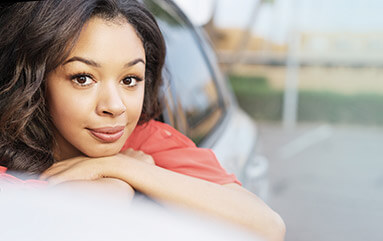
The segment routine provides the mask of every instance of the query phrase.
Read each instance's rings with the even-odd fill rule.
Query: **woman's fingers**
[[[153,160],[152,156],[147,154],[142,151],[137,151],[131,148],[128,148],[128,149],[122,152],[121,153],[129,157],[134,158],[141,161],[145,162],[149,164],[155,165],[154,158]]]
[[[69,181],[90,180],[95,180],[102,177],[101,173],[96,163],[92,164],[93,163],[89,163],[85,160],[72,165],[71,164],[68,168],[57,170],[55,170],[55,173],[48,173],[49,176],[46,179],[50,185],[56,185],[60,183]]]
[[[96,179],[111,175],[113,178],[113,171],[110,175],[110,170],[115,170],[116,166],[120,162],[124,162],[129,161],[129,157],[130,158],[153,165],[156,165],[153,159],[150,155],[146,154],[142,151],[136,151],[130,148],[114,156],[107,157],[103,158],[92,158],[81,156],[73,158],[58,162],[54,164],[40,175],[39,179],[48,181],[50,184],[55,185],[64,182],[75,180],[96,180]]]
[[[39,178],[39,180],[45,180],[52,176],[56,175],[61,172],[67,169],[68,169],[76,164],[85,160],[89,159],[89,158],[82,156],[78,156],[80,157],[77,157],[69,159],[55,163],[49,168],[42,173]]]
[[[66,168],[66,166],[62,165],[57,166],[55,163],[54,165],[49,168],[42,173],[39,177],[39,180],[46,180],[50,177],[54,175],[55,175],[60,172]]]

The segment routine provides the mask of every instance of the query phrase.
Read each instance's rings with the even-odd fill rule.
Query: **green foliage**
[[[256,119],[272,120],[276,121],[281,119],[283,95],[282,95],[281,91],[274,90],[269,87],[268,83],[266,78],[262,76],[230,76],[229,78],[240,105],[246,112]]]
[[[298,121],[314,121],[312,122],[322,121],[332,123],[370,124],[373,125],[383,125],[383,111],[379,111],[383,109],[383,95],[371,94],[366,94],[344,95],[335,92],[313,91],[299,91],[298,114]],[[236,76],[230,76],[230,80],[237,97],[240,106],[253,117],[258,120],[267,120],[280,121],[282,116],[283,96],[283,91],[270,88],[266,78],[258,76],[254,77]]]
[[[383,125],[383,113],[380,111],[383,107],[383,96],[374,94],[366,94],[344,95],[328,92],[301,91],[299,94],[298,117],[300,121],[327,121],[333,123],[371,124],[376,125]]]
[[[235,92],[238,92],[242,94],[251,94],[258,91],[263,90],[269,90],[270,88],[268,85],[267,79],[265,77],[261,76],[230,76],[229,78],[231,82],[233,88]]]

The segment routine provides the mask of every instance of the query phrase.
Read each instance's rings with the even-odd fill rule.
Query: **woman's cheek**
[[[51,112],[53,119],[57,119],[59,121],[66,121],[70,122],[79,119],[87,119],[89,114],[92,112],[91,110],[93,106],[90,98],[85,95],[80,95],[76,93],[64,91],[54,96],[50,106]]]

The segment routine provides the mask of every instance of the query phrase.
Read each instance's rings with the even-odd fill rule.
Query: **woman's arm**
[[[119,154],[109,157],[90,159],[85,159],[81,161],[69,161],[66,163],[58,163],[60,167],[54,167],[48,170],[42,175],[52,183],[60,183],[65,181],[82,179],[95,180],[104,177],[111,177],[120,179],[129,184],[134,188],[152,197],[209,213],[241,225],[255,232],[266,239],[276,241],[283,240],[285,232],[285,226],[280,216],[273,211],[261,200],[252,193],[236,184],[231,184],[221,185],[170,171],[152,164],[145,154],[141,152],[133,152],[131,150],[129,155]],[[137,153],[134,158],[132,158],[132,153]],[[141,160],[146,157],[146,161]]]
[[[282,219],[261,200],[252,193],[237,184],[231,184],[221,185],[184,175],[164,169],[160,167],[133,160],[126,164],[126,171],[123,173],[114,172],[115,175],[131,184],[135,188],[140,191],[156,198],[206,212],[239,224],[246,227],[262,236],[267,240],[283,240],[285,232],[285,227]]]

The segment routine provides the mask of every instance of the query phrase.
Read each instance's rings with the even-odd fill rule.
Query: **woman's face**
[[[143,45],[132,26],[125,20],[121,19],[110,21],[95,17],[85,24],[80,34],[78,41],[72,50],[68,58],[58,67],[47,75],[47,97],[49,108],[55,127],[55,137],[57,141],[58,147],[54,149],[55,158],[61,160],[84,154],[91,157],[98,157],[112,155],[118,153],[138,122],[142,108],[144,95],[145,53]]]

